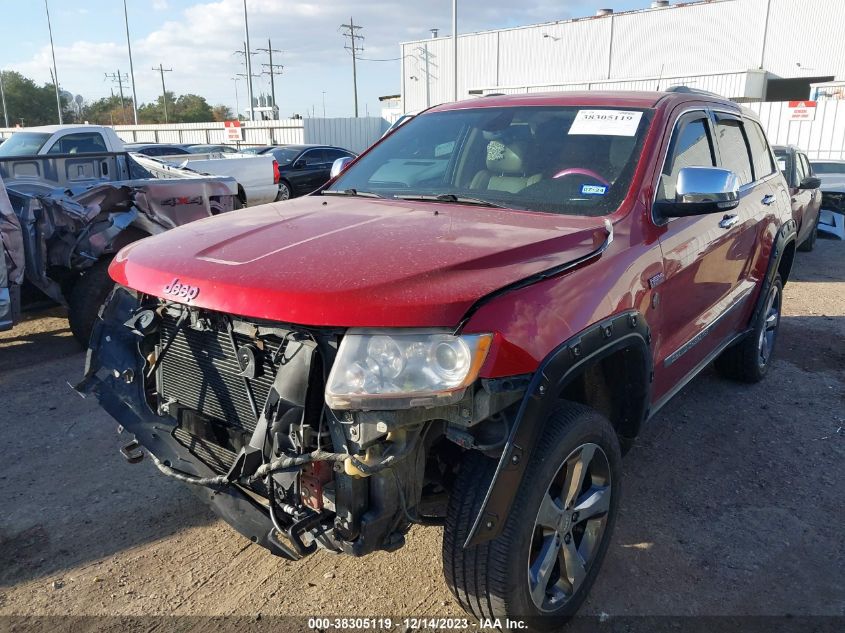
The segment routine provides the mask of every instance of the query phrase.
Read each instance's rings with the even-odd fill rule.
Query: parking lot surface
[[[61,309],[35,314],[13,331],[0,334],[0,508],[0,615],[209,615],[464,616],[443,582],[440,566],[441,528],[414,527],[403,550],[356,559],[321,552],[296,564],[275,558],[216,519],[184,486],[160,476],[149,460],[129,466],[119,454],[115,423],[91,400],[82,400],[67,385],[80,378],[85,357],[71,337]],[[647,425],[637,445],[625,459],[621,513],[607,559],[582,613],[611,615],[845,615],[845,507],[842,484],[845,473],[845,244],[821,239],[813,253],[798,253],[792,280],[785,288],[784,311],[774,365],[764,382],[751,386],[725,382],[710,368],[690,384]]]

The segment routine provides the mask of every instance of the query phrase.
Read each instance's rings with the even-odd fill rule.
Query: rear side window
[[[304,155],[305,164],[308,166],[324,164],[326,162],[325,158],[324,151],[320,149],[310,150]]]
[[[771,152],[761,127],[754,121],[746,120],[744,124],[750,146],[753,162],[755,179],[759,180],[775,172],[775,166],[772,159]]]
[[[58,139],[50,148],[47,153],[50,154],[77,154],[107,152],[107,149],[100,133],[79,133],[77,134],[69,134]]]
[[[738,176],[741,186],[750,183],[753,179],[750,159],[741,122],[734,120],[719,120],[716,125],[716,134],[720,151],[722,167],[731,170]]]
[[[685,167],[700,167],[715,166],[712,143],[705,118],[683,119],[677,124],[664,167],[658,186],[657,200],[674,200],[678,175],[681,169]]]

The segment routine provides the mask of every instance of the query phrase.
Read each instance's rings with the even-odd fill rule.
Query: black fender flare
[[[500,534],[522,480],[527,465],[542,431],[543,422],[565,388],[585,366],[619,350],[633,346],[639,347],[642,353],[645,390],[641,410],[633,413],[644,421],[648,407],[652,374],[651,333],[645,318],[636,311],[626,311],[590,326],[555,348],[542,362],[533,376],[521,403],[492,480],[478,514],[463,547],[471,547],[492,539]]]
[[[775,237],[770,255],[766,273],[749,322],[749,329],[759,317],[760,311],[764,309],[765,300],[774,281],[776,275],[780,270],[783,255],[791,243],[797,248],[797,224],[792,218],[782,224]],[[790,270],[793,262],[789,262]]]

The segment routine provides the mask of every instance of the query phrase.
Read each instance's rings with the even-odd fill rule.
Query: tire
[[[110,257],[97,262],[83,273],[74,284],[68,296],[68,317],[70,329],[74,336],[84,348],[87,348],[93,327],[99,313],[100,308],[115,285],[108,274],[108,267],[111,261]]]
[[[290,185],[290,183],[285,180],[281,180],[279,183],[279,191],[276,198],[276,201],[282,201],[287,200],[293,197],[293,191]]]
[[[763,309],[753,325],[751,333],[737,344],[727,349],[716,359],[714,366],[723,377],[747,383],[756,383],[764,378],[769,368],[777,339],[781,309],[783,286],[779,273],[775,278],[768,292]]]
[[[478,619],[523,620],[532,630],[545,631],[558,629],[575,613],[586,597],[597,575],[610,540],[619,504],[621,461],[619,442],[611,424],[595,411],[582,405],[562,401],[545,422],[543,433],[528,465],[511,510],[498,537],[466,550],[463,545],[477,515],[496,468],[496,462],[475,451],[465,456],[449,501],[442,548],[444,574],[448,585],[462,608]],[[583,485],[574,496],[575,501],[561,512],[558,485],[566,482],[566,475],[580,457],[590,463],[585,473],[593,485],[589,497]],[[572,547],[589,551],[579,584],[575,586],[562,579],[564,551],[573,552]],[[606,510],[586,520],[571,514],[574,507],[593,498],[603,501]],[[549,551],[552,564],[543,584],[534,582],[531,573],[539,569],[539,555]],[[541,505],[558,525],[553,530],[539,526]],[[558,594],[561,582],[569,587],[569,597]],[[541,603],[540,607],[532,596],[532,585]],[[549,591],[562,600],[552,603]],[[549,492],[554,492],[557,502],[553,502]],[[588,528],[593,538],[586,538]],[[592,460],[586,459],[592,450]]]
[[[819,217],[817,216],[816,220],[813,226],[812,230],[806,239],[799,245],[797,250],[804,252],[810,252],[814,250],[815,245],[818,233],[818,227]]]

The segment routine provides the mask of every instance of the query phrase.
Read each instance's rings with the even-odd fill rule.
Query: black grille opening
[[[177,333],[160,366],[159,390],[164,402],[173,400],[208,417],[245,432],[253,433],[256,423],[243,378],[239,375],[240,369],[227,332],[218,330],[196,330],[186,326]],[[281,342],[269,340],[267,352],[259,356],[264,368],[261,375],[249,381],[259,412],[264,405],[278,367],[272,363],[271,356]],[[176,318],[165,316],[160,327],[161,341],[167,341],[176,329]],[[251,339],[239,333],[234,333],[236,347],[251,343]]]

